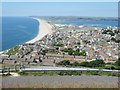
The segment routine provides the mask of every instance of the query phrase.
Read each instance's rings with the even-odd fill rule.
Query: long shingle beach
[[[35,18],[34,19],[38,20],[39,24],[39,28],[38,35],[34,38],[31,40],[25,43],[35,43],[35,42],[40,40],[41,39],[46,35],[51,33],[52,31],[52,26],[51,25],[47,23],[47,21],[41,19]]]

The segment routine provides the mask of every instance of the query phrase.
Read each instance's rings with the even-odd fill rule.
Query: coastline
[[[45,35],[53,33],[52,32],[52,26],[48,23],[47,22],[47,21],[37,18],[32,18],[38,21],[39,23],[39,28],[37,36],[31,40],[30,40],[24,43],[28,44],[31,43],[31,44],[36,42],[43,38]],[[1,51],[0,50],[0,55],[4,53],[5,51],[9,50],[8,48],[7,50]]]
[[[51,25],[46,21],[39,18],[36,18],[32,17],[32,19],[34,19],[38,21],[39,23],[39,29],[37,34],[33,39],[29,40],[26,42],[22,43],[22,44],[26,43],[26,44],[33,43],[37,42],[38,41],[44,37],[46,35],[52,33],[52,25]],[[10,50],[8,48],[7,50],[1,51],[0,52],[1,55],[4,51]],[[18,46],[17,44],[16,46]],[[11,49],[11,48],[10,47],[10,49]],[[21,45],[21,44],[20,44],[20,45]]]
[[[52,33],[52,26],[48,23],[47,22],[47,21],[37,18],[32,18],[38,20],[39,24],[39,28],[38,35],[34,38],[31,40],[25,43],[28,43],[26,44],[33,43],[34,43],[38,41],[44,37],[46,35]]]

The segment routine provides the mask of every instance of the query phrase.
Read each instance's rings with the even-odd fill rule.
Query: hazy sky
[[[118,3],[116,2],[3,2],[2,5],[2,15],[5,16],[87,16],[104,17],[117,17],[118,15]]]
[[[0,0],[3,2],[119,2],[119,0]]]

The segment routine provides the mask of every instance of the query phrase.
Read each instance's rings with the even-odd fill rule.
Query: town
[[[100,67],[104,67],[104,69],[119,69],[118,66],[120,65],[115,65],[119,63],[118,62],[119,57],[118,56],[119,52],[118,48],[119,48],[118,42],[119,44],[120,40],[118,37],[119,33],[120,33],[117,27],[110,27],[102,28],[98,27],[86,26],[83,25],[79,26],[63,24],[51,24],[52,26],[52,33],[50,34],[48,34],[40,40],[34,43],[25,43],[14,48],[8,50],[1,54],[1,65],[4,69],[5,67],[15,70],[13,69],[18,70],[22,68],[25,68],[35,66],[51,66],[56,67],[60,66],[77,67],[88,67],[93,68]]]

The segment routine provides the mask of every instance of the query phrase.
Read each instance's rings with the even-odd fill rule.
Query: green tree
[[[86,56],[86,51],[84,50],[80,52],[80,55],[85,56]]]
[[[74,52],[70,51],[69,50],[68,55],[73,55],[73,53]]]
[[[111,34],[109,35],[113,36],[116,34],[111,30],[105,30],[101,33],[104,34]]]
[[[80,45],[82,43],[78,42],[77,41],[77,45]]]

